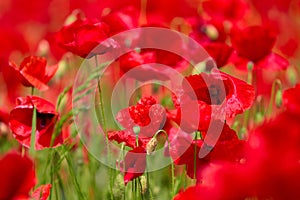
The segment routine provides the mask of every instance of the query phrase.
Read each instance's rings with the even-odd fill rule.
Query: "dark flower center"
[[[41,113],[37,113],[37,129],[40,130],[46,128],[51,122],[55,116],[54,114],[47,114]]]
[[[225,96],[221,94],[223,93],[221,92],[219,87],[216,85],[211,85],[209,88],[209,94],[211,99],[211,103],[213,104],[217,104],[217,105],[221,104],[225,97],[222,96]]]

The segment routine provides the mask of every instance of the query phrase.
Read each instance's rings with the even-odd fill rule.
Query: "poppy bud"
[[[147,144],[146,149],[148,155],[154,152],[157,146],[158,142],[156,138],[157,137],[153,137]]]
[[[276,92],[275,99],[275,103],[278,108],[280,108],[282,104],[282,90],[280,89]]]

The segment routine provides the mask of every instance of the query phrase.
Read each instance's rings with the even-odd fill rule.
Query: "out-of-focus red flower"
[[[281,56],[277,54],[272,52],[272,49],[275,43],[276,36],[274,32],[269,29],[262,26],[250,26],[244,29],[236,29],[232,31],[231,38],[232,45],[236,52],[230,60],[240,69],[247,69],[247,63],[250,61],[254,63],[256,67],[260,68],[277,70],[284,69],[288,68],[288,61]]]
[[[17,25],[12,27],[11,25],[16,23],[9,23],[8,22],[9,26],[3,26],[7,22],[3,17],[1,13],[0,25],[1,30],[0,35],[0,45],[1,43],[0,50],[1,53],[0,58],[0,71],[2,72],[2,76],[0,73],[0,77],[4,79],[5,82],[2,83],[3,89],[7,91],[6,97],[7,97],[4,101],[6,100],[5,105],[9,105],[13,104],[15,100],[19,95],[19,89],[21,88],[21,84],[16,80],[16,73],[8,67],[9,60],[17,51],[19,55],[20,54],[25,54],[29,52],[30,46],[22,34],[21,31],[16,29]]]
[[[109,14],[102,17],[101,20],[102,21],[108,25],[110,30],[110,35],[114,35],[123,31],[124,31],[139,27],[138,26],[138,22],[139,18],[140,10],[138,10],[134,7],[133,6],[129,6],[122,9],[120,9],[110,13]]]
[[[188,176],[192,178],[197,178],[194,176],[202,173],[203,168],[207,166],[209,163],[219,161],[238,162],[243,156],[244,141],[239,140],[234,130],[230,129],[228,125],[223,123],[219,121],[214,121],[212,127],[213,131],[210,135],[205,133],[204,131],[202,135],[203,139],[197,140],[193,140],[187,135],[179,135],[174,138],[171,143],[170,150],[170,154],[173,159],[175,164],[180,165],[185,164]],[[199,154],[200,148],[206,148],[211,149],[208,155],[203,158],[199,158]],[[213,128],[220,125],[220,122],[224,127],[220,130]],[[213,142],[215,137],[219,138],[216,143]],[[215,131],[222,131],[219,134]]]
[[[125,168],[124,181],[125,185],[130,181],[140,176],[144,173],[146,166],[146,152],[144,148],[142,147],[137,147],[132,150],[131,150],[126,154],[124,164]]]
[[[37,114],[36,126],[36,130],[35,149],[39,150],[50,146],[55,124],[59,118],[59,114],[55,110],[55,108],[53,104],[39,97],[33,96],[28,96],[24,98],[22,97],[18,97],[16,106],[10,113],[9,126],[12,131],[14,137],[23,145],[30,148],[30,141],[32,129],[32,124],[33,110],[35,106]],[[59,145],[63,142],[62,135],[60,134],[53,140],[53,147]]]
[[[293,88],[288,89],[283,92],[283,103],[285,107],[288,111],[297,115],[300,115],[300,105],[299,101],[300,91],[300,85],[299,83]]]
[[[141,81],[145,81],[154,79],[157,80],[165,80],[169,79],[170,75],[173,72],[170,70],[174,69],[180,72],[185,70],[189,66],[188,62],[181,58],[180,56],[168,51],[156,49],[145,49],[140,52],[132,51],[123,55],[119,58],[120,66],[121,71],[125,73],[128,72],[130,73],[125,74]]]
[[[6,124],[8,124],[9,120],[9,113],[5,110],[2,108],[0,108],[0,122],[2,122]]]
[[[299,161],[300,157],[300,140],[299,123],[300,117],[298,109],[294,109],[294,107],[299,107],[300,103],[291,99],[292,108],[287,106],[287,110],[278,115],[278,116],[252,131],[246,144],[244,161],[240,163],[216,162],[204,169],[202,175],[203,181],[196,186],[183,192],[178,194],[175,199],[184,199],[189,196],[192,192],[196,192],[199,198],[208,199],[245,199],[249,198],[264,199],[300,199],[299,187],[300,169]],[[293,95],[298,96],[300,93],[298,86],[294,88],[287,90],[285,97],[289,99]]]
[[[284,44],[280,46],[280,48],[281,52],[282,52],[289,57],[293,57],[299,48],[299,41],[297,39],[293,38],[289,38]]]
[[[184,191],[179,192],[174,198],[173,200],[197,200],[201,197],[203,192],[203,188],[202,188],[199,186],[192,186],[188,188]]]
[[[110,48],[116,47],[115,41],[109,41],[103,44],[102,42],[108,38],[110,33],[108,25],[104,23],[99,21],[95,21],[88,19],[82,19],[81,15],[77,14],[76,19],[72,24],[66,25],[57,33],[56,38],[59,45],[63,48],[71,52],[84,58],[93,56],[98,54],[102,54],[106,52]]]
[[[16,76],[23,85],[27,87],[34,87],[40,90],[47,90],[49,87],[46,85],[54,75],[59,67],[56,65],[46,67],[47,63],[46,59],[42,57],[33,56],[29,56],[29,57],[24,58],[19,67],[13,62],[9,63],[10,68],[15,71]]]
[[[45,184],[47,185],[42,185],[39,187],[32,193],[31,198],[35,200],[47,200],[50,194],[50,192],[52,185],[50,184]]]
[[[227,32],[224,24],[223,21],[219,21],[214,19],[210,20],[205,20],[198,17],[194,18],[190,18],[186,19],[188,23],[191,27],[192,29],[190,34],[188,35],[200,43],[203,44],[211,42],[225,43],[226,40],[228,36],[229,36]]]
[[[261,15],[266,16],[267,16],[270,11],[275,8],[285,13],[287,13],[291,4],[292,1],[290,0],[285,1],[283,0],[271,0],[267,2],[263,1],[253,0],[250,2],[252,2],[256,9],[258,9]]]
[[[125,72],[125,73],[134,68],[144,64],[151,63],[155,63],[156,61],[156,57],[154,52],[146,52],[140,53],[133,51],[126,54],[122,55],[119,59],[121,70]],[[141,71],[140,69],[139,71]]]
[[[8,1],[7,10],[0,10],[4,13],[1,13],[3,21],[0,22],[6,24],[18,24],[25,23],[29,21],[33,21],[45,24],[49,23],[50,19],[49,13],[48,12],[44,12],[44,10],[48,8],[51,2],[50,0],[46,0],[42,2],[35,0],[32,1],[32,5],[30,5],[22,1],[18,0],[10,0],[12,1]]]
[[[151,24],[155,23],[166,24],[170,24],[176,17],[180,17],[185,18],[191,16],[198,16],[197,11],[198,2],[197,1],[181,0],[166,0],[161,2],[155,1],[151,1],[147,2],[147,6],[145,11],[147,12],[147,22]]]
[[[0,67],[0,71],[6,66],[10,56],[13,51],[19,51],[23,53],[30,51],[28,45],[23,37],[20,33],[15,30],[2,27],[1,26],[0,41],[1,45],[0,47],[0,51],[2,52],[0,56],[0,62],[1,66]]]
[[[241,30],[236,30],[236,32],[233,32],[231,38],[233,47],[235,48],[239,56],[249,59],[251,61],[256,62],[260,60],[266,56],[270,53],[274,45],[276,37],[276,35],[268,29],[261,26],[251,26]]]
[[[23,157],[15,152],[10,152],[0,159],[0,172],[1,170],[0,177],[1,181],[0,182],[0,199],[6,200],[11,199],[28,199],[30,190],[33,188],[36,182],[35,173],[33,169],[33,163],[26,155]]]
[[[210,0],[208,1],[203,1],[202,6],[203,6],[203,10],[210,16],[215,19],[222,21],[227,20],[233,21],[237,21],[241,19],[245,14],[247,9],[248,9],[246,2],[242,0]]]
[[[214,60],[215,61],[218,68],[225,66],[227,64],[228,60],[231,55],[233,51],[232,47],[231,47],[224,43],[208,43],[204,45],[204,48]]]
[[[246,109],[250,108],[254,100],[255,94],[254,87],[243,81],[222,72],[214,71],[210,74],[203,73],[186,77],[183,83],[183,94],[179,97],[174,96],[173,101],[176,108],[178,109],[177,116],[174,120],[184,126],[181,128],[187,132],[190,126],[195,130],[204,131],[208,129],[211,120],[226,118],[231,118],[238,114],[243,113]],[[200,121],[197,121],[197,112],[199,112]],[[196,111],[194,105],[198,105],[198,111]]]
[[[243,199],[253,197],[260,199],[272,198],[273,199],[300,199],[300,194],[299,189],[300,185],[298,181],[300,177],[299,152],[299,117],[296,117],[288,112],[284,112],[270,122],[265,124],[257,129],[251,134],[248,143],[247,141],[246,158],[244,164],[237,165],[222,163],[218,166],[218,170],[214,171],[210,166],[203,173],[204,181],[208,183],[202,186],[209,189],[203,196],[209,199]]]

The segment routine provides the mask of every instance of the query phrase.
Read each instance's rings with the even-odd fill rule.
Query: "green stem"
[[[102,92],[101,87],[101,79],[100,81],[101,76],[99,75],[98,74],[98,79],[97,84],[99,96],[100,102],[101,118],[101,122],[102,128],[106,138],[107,154],[109,160],[108,161],[110,164],[110,152],[109,141],[107,131],[105,115],[104,111],[104,105]],[[112,173],[112,169],[110,167],[109,171],[110,183],[109,182],[110,188],[110,196],[112,200],[114,199],[113,192],[113,178],[114,178]],[[99,66],[98,65],[98,61],[97,56],[94,56],[95,60],[96,70]]]
[[[172,199],[175,195],[175,190],[174,192],[175,184],[175,174],[174,176],[175,167],[172,159],[170,155],[171,165],[171,191],[172,189],[171,193]],[[169,138],[167,132],[164,130],[159,130],[154,134],[153,138],[157,138],[155,137],[161,132],[162,132],[166,135],[168,144],[169,152],[171,148],[171,147]]]
[[[271,115],[273,110],[273,106],[275,99],[275,95],[277,90],[277,86],[280,91],[282,89],[282,85],[280,80],[278,79],[277,79],[273,82],[272,86],[271,95],[268,108],[267,112],[267,116],[270,117],[271,117]]]
[[[147,189],[149,193],[150,199],[151,200],[155,199],[153,197],[153,196],[150,185],[150,176],[148,171],[148,169],[146,174],[147,176]]]
[[[144,200],[143,193],[143,189],[142,184],[139,176],[138,178],[138,182],[140,187],[140,191],[141,199]]]
[[[31,87],[31,94],[33,97],[34,93],[34,87]]]
[[[252,63],[251,61],[247,63],[248,74],[247,77],[247,81],[249,84],[253,84],[253,68],[254,66],[253,61]]]
[[[82,200],[86,199],[83,194],[80,188],[80,186],[77,179],[76,174],[74,170],[70,155],[69,152],[67,156],[66,155],[66,159],[69,169],[70,175],[74,182],[76,191],[79,198],[80,199],[84,199]]]
[[[30,141],[30,153],[33,154],[35,150],[35,146],[36,132],[36,126],[37,116],[36,107],[33,107],[32,125],[32,129]]]
[[[66,200],[66,194],[65,196],[64,186],[60,175],[59,174],[58,172],[57,176],[59,187],[60,187],[61,197],[62,200]]]
[[[197,169],[196,171],[197,165],[197,161],[196,163],[197,159],[197,143],[194,145],[194,178],[196,178],[196,177]],[[194,141],[198,142],[197,141],[198,131],[197,132],[196,130],[195,135]]]
[[[64,89],[62,93],[60,93],[56,104],[56,111],[60,110],[59,109],[60,103],[61,105],[62,100],[64,97],[69,91],[72,87],[72,85],[70,85]]]
[[[101,87],[100,75],[98,75],[98,81],[97,83],[99,95],[100,102],[101,116],[101,125],[103,126],[103,130],[107,137],[106,130],[106,123],[104,111],[103,99]],[[97,69],[98,67],[98,61],[97,56],[93,57],[95,58],[95,63]]]

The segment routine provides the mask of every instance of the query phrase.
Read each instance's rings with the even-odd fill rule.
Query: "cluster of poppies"
[[[300,10],[300,1],[270,0],[266,1],[250,0],[169,0],[161,1],[143,0],[107,1],[71,0],[65,1],[47,0],[43,1],[33,0],[30,5],[19,0],[4,0],[0,5],[0,72],[1,92],[0,123],[0,145],[7,144],[0,148],[0,199],[48,199],[56,185],[37,180],[37,174],[40,158],[33,153],[64,147],[70,152],[81,151],[88,158],[86,149],[81,145],[72,117],[75,112],[71,107],[73,84],[76,73],[84,59],[100,61],[99,57],[124,47],[131,49],[110,63],[108,70],[109,78],[97,86],[101,98],[109,93],[104,90],[112,87],[127,73],[136,80],[144,83],[150,80],[169,80],[174,70],[184,77],[169,91],[156,85],[137,90],[139,94],[131,98],[129,106],[119,110],[114,120],[120,125],[118,129],[113,125],[106,124],[104,135],[109,142],[126,150],[126,154],[115,164],[118,172],[123,175],[124,187],[146,176],[147,158],[158,150],[163,149],[164,156],[171,159],[171,175],[182,176],[192,184],[186,185],[178,184],[178,189],[172,188],[173,200],[197,199],[300,199],[300,130],[299,124],[300,116],[299,54],[300,30],[298,21]],[[133,50],[128,46],[156,42],[160,35],[145,39],[138,34],[131,38],[118,41],[110,38],[125,31],[146,27],[153,27],[180,32],[200,44],[211,58],[200,63],[193,63],[170,50],[151,48],[137,48]],[[169,48],[185,49],[182,42],[175,36]],[[98,111],[100,118],[109,118],[105,111],[109,107],[100,99],[101,106],[107,107]],[[141,186],[141,197],[152,194],[149,187],[146,193]],[[191,48],[188,52],[197,57]],[[170,177],[170,184],[176,178]],[[65,155],[60,155],[63,161]]]

